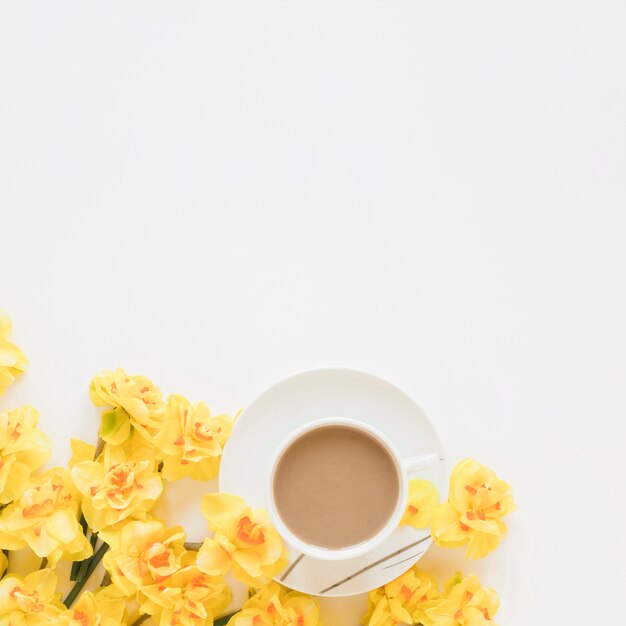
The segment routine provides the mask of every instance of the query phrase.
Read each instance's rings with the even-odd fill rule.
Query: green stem
[[[2,551],[4,554],[7,560],[7,567],[5,571],[1,574],[0,575],[0,580],[8,573],[9,557],[9,550],[7,549],[3,549]]]
[[[225,626],[232,617],[238,613],[236,612],[221,617],[214,621],[214,626]]]
[[[91,561],[94,557],[93,556],[86,559],[79,564],[79,568],[76,577],[76,581],[80,582],[84,580],[87,572],[89,568]],[[95,554],[95,549],[98,539],[98,534],[92,532],[90,538],[90,543]]]
[[[75,581],[77,580],[82,561],[73,561],[70,574],[70,580]],[[81,513],[81,516],[79,522],[81,526],[83,534],[86,538],[88,530],[88,526],[84,514]]]
[[[88,566],[83,579],[77,581],[63,602],[69,609],[89,578],[109,548],[109,544],[103,543],[100,547],[89,561]]]
[[[48,564],[48,560],[47,557],[43,557],[39,567],[40,570],[47,568]]]

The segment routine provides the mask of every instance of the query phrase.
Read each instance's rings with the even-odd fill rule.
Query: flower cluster
[[[164,400],[159,389],[147,377],[127,374],[122,368],[112,371],[100,372],[91,380],[90,395],[94,405],[110,407],[102,413],[100,437],[110,445],[122,445],[136,434],[141,437],[145,444],[153,447],[157,459],[163,461],[162,475],[165,480],[173,481],[188,477],[198,480],[207,480],[216,477],[223,448],[232,430],[232,419],[224,414],[212,415],[206,403],[200,402],[194,405],[182,395],[174,394]]]
[[[65,468],[57,467],[32,477],[28,486],[18,498],[5,507],[0,515],[0,548],[12,550],[28,547],[40,557],[46,557],[53,567],[59,559],[81,560],[91,555],[92,549],[78,521],[80,506],[80,496],[73,484],[69,472]]]
[[[10,316],[4,309],[0,309],[0,396],[4,390],[15,381],[16,377],[27,369],[28,365],[28,360],[20,349],[15,345],[9,341],[12,330],[12,324]]]
[[[41,431],[37,428],[38,412],[33,407],[25,406],[17,409],[0,411],[0,504],[6,504],[19,497],[26,488],[32,472],[39,468],[49,457],[52,445],[50,439]]]
[[[494,590],[482,587],[476,575],[472,574],[464,578],[459,572],[444,584],[443,593],[439,589],[437,581],[430,575],[414,567],[386,585],[369,593],[368,600],[368,610],[362,621],[363,626],[396,626],[400,624],[420,624],[424,626],[496,626],[492,619],[498,608],[499,600]]]
[[[122,595],[133,598],[142,588],[163,581],[183,566],[183,559],[188,555],[184,547],[185,533],[181,527],[168,528],[159,520],[132,521],[112,531],[105,531],[100,534],[110,547],[103,561],[113,583]]]
[[[83,513],[90,528],[98,532],[113,526],[128,518],[145,519],[148,511],[154,506],[163,489],[162,481],[157,471],[157,463],[154,448],[145,444],[144,439],[132,437],[125,446],[104,445],[103,453],[95,460],[80,460],[79,446],[75,445],[74,464],[71,471],[72,480],[83,497]]]
[[[431,576],[414,567],[381,588],[371,591],[368,597],[368,611],[362,622],[367,626],[391,626],[398,624],[429,623],[425,616],[425,610],[435,604],[440,597],[437,581]]]
[[[11,574],[0,580],[0,624],[6,625],[41,626],[57,623],[65,608],[56,592],[57,577],[51,569],[43,569],[32,573],[24,578]]]
[[[181,395],[172,395],[168,398],[163,426],[155,438],[155,444],[165,457],[162,473],[165,480],[174,481],[184,477],[190,477],[197,480],[206,480],[217,477],[220,459],[224,445],[230,435],[232,428],[232,420],[225,415],[212,416],[208,407],[203,401],[194,405]]]
[[[507,530],[502,518],[515,509],[511,487],[505,482],[497,477],[494,471],[471,459],[466,459],[456,465],[450,477],[450,487],[448,501],[438,506],[434,513],[431,528],[433,538],[438,545],[446,547],[457,547],[467,544],[466,556],[470,559],[482,558],[497,547]]]
[[[237,496],[223,493],[211,493],[204,496],[202,503],[202,511],[214,536],[206,538],[200,549],[197,558],[198,567],[207,574],[216,575],[224,574],[230,569],[236,579],[250,586],[255,587],[269,583],[274,576],[287,565],[287,550],[276,530],[270,522],[266,511],[248,507],[243,499]]]
[[[113,371],[104,371],[97,374],[92,380],[90,386],[90,396],[93,403],[97,406],[108,406],[112,409],[103,413],[100,434],[101,438],[108,443],[115,445],[124,443],[130,436],[133,429],[149,441],[161,427],[165,409],[165,405],[160,391],[147,377],[135,375],[128,375],[122,368]]]
[[[308,595],[289,590],[275,582],[269,584],[257,590],[244,604],[241,611],[235,614],[228,622],[228,626],[323,626],[319,620],[319,607],[317,601]]]
[[[122,597],[135,600],[139,603],[141,613],[157,617],[161,626],[198,626],[212,622],[213,616],[224,610],[230,601],[230,593],[222,576],[211,576],[200,571],[195,563],[196,553],[185,549],[185,533],[181,527],[167,528],[160,520],[152,519],[144,521],[131,521],[100,533],[111,548],[104,558],[104,563],[117,593]]]
[[[493,618],[499,607],[499,598],[494,589],[483,587],[475,574],[471,574],[465,577],[458,571],[453,577],[444,584],[444,593],[441,601],[425,611],[427,618],[433,626],[495,626]],[[425,621],[424,626],[428,626]]]

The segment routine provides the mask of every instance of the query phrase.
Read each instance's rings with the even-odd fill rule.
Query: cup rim
[[[344,560],[360,556],[372,550],[385,541],[398,527],[406,508],[408,497],[408,477],[404,465],[403,458],[390,440],[378,429],[364,422],[352,418],[338,417],[327,417],[314,420],[292,431],[281,443],[273,456],[267,484],[267,496],[268,508],[271,520],[281,536],[289,545],[297,549],[305,555],[324,560]],[[360,543],[337,549],[325,548],[308,544],[292,533],[280,517],[274,501],[273,484],[278,462],[285,451],[294,441],[304,434],[318,428],[331,425],[345,426],[366,432],[386,447],[396,466],[399,482],[399,495],[395,510],[383,528],[371,538]]]

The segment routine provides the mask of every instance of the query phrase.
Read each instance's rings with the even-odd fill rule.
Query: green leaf
[[[124,443],[130,435],[131,431],[130,418],[124,409],[119,407],[114,410],[102,413],[102,418],[100,432],[100,436],[103,440],[112,445],[118,445]]]

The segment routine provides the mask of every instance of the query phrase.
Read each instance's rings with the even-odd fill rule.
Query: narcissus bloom
[[[208,480],[217,476],[221,454],[225,443],[230,435],[232,428],[232,420],[225,415],[212,416],[208,407],[203,401],[194,405],[181,395],[171,395],[168,399],[163,428],[155,437],[155,445],[165,455],[162,475],[167,480],[174,481],[184,477],[189,477],[199,480]]]
[[[260,589],[244,603],[241,611],[234,615],[228,623],[228,626],[321,626],[319,619],[319,605],[315,599],[307,595],[295,591],[291,591],[272,581],[270,584]]]
[[[72,607],[64,611],[57,619],[57,624],[64,626],[122,626],[126,623],[125,616],[125,605],[124,601],[112,598],[102,593],[98,593],[94,594],[88,591],[81,595]]]
[[[27,369],[28,365],[28,360],[19,348],[15,345],[9,342],[12,329],[11,318],[4,309],[0,309],[0,395],[2,395],[4,389],[13,383],[16,377]]]
[[[151,446],[126,447],[106,445],[102,454],[97,461],[84,461],[76,463],[72,468],[71,475],[75,485],[83,495],[83,513],[90,527],[97,532],[114,525],[127,518],[145,519],[147,513],[154,505],[162,491],[162,482],[156,470],[155,450]]]
[[[160,390],[145,376],[129,375],[121,368],[114,371],[103,371],[94,376],[90,385],[90,396],[93,403],[97,406],[109,406],[113,409],[103,413],[100,435],[104,441],[115,445],[124,443],[130,435],[133,428],[149,441],[162,425],[165,406]]]
[[[142,587],[160,582],[172,575],[182,567],[182,559],[186,552],[184,548],[185,532],[181,527],[167,528],[160,520],[151,520],[147,521],[130,521],[114,532],[106,531],[99,534],[111,547],[104,557],[104,565],[111,577],[113,583],[124,596],[130,597]]]
[[[433,577],[417,568],[413,567],[384,586],[370,592],[368,598],[368,611],[361,622],[366,626],[394,626],[398,624],[408,624],[419,623],[425,626],[430,626],[431,622],[425,613],[426,609],[435,605],[439,598],[438,583]]]
[[[410,525],[416,528],[427,528],[430,524],[434,512],[439,500],[438,492],[434,484],[427,480],[417,478],[409,481],[409,492],[407,508],[400,523],[402,525]]]
[[[92,554],[92,548],[83,534],[78,518],[80,507],[80,496],[73,484],[68,471],[64,468],[58,467],[32,477],[28,486],[19,499],[7,505],[0,515],[0,548],[14,550],[28,546],[40,557],[46,557],[52,567],[61,559],[83,560]]]
[[[243,499],[237,496],[223,493],[211,493],[205,495],[202,502],[202,512],[208,522],[209,529],[214,531],[214,536],[205,540],[197,555],[197,566],[207,574],[216,575],[225,574],[231,567],[234,578],[248,585],[257,587],[269,583],[274,576],[287,565],[287,551],[278,533],[271,523],[267,511],[249,508]]]
[[[466,459],[455,466],[450,478],[450,488],[448,502],[442,504],[437,507],[434,514],[431,527],[433,538],[438,545],[449,547],[457,547],[467,544],[466,557],[472,559],[481,558],[496,548],[508,529],[501,519],[515,509],[511,487],[505,482],[497,477],[494,471],[471,459]]]
[[[139,610],[153,616],[160,616],[159,621],[160,626],[205,626],[213,623],[213,618],[223,612],[230,602],[230,593],[223,576],[211,576],[204,573],[192,564],[180,569],[171,576],[157,583],[142,588],[142,595],[146,597]]]
[[[499,599],[495,590],[481,586],[480,582],[476,575],[472,574],[464,578],[461,573],[458,573],[445,583],[445,598],[438,602],[434,607],[426,609],[426,614],[432,621],[432,626],[496,626],[493,617],[499,608]]]
[[[0,580],[0,624],[8,626],[42,626],[55,623],[65,608],[60,599],[60,594],[55,594],[57,578],[54,572],[50,569],[42,569],[22,578],[16,575],[10,575]]]
[[[19,497],[27,486],[31,473],[42,465],[49,457],[52,445],[50,439],[41,431],[37,428],[38,416],[38,411],[29,405],[12,410],[0,411],[0,504],[5,504]]]

